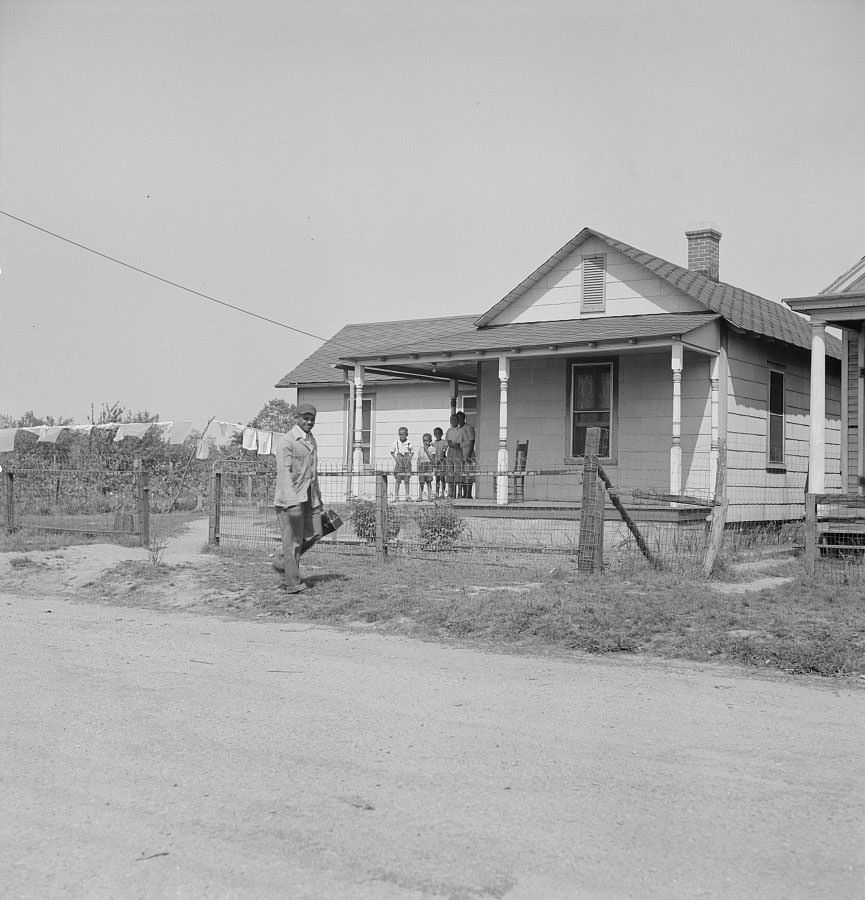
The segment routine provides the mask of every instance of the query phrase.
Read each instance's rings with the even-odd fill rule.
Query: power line
[[[201,292],[146,270],[47,229],[0,209],[0,214],[36,230],[81,249],[151,278],[214,303],[266,322],[321,341],[329,340],[321,336],[269,318]]]
[[[206,300],[257,319],[330,344],[330,346],[342,349],[353,355],[363,356],[364,352],[347,345],[269,318],[201,292],[95,249],[22,218],[0,209],[0,214],[49,236],[153,279]],[[435,340],[446,340],[451,337],[461,336],[461,331],[436,336]]]

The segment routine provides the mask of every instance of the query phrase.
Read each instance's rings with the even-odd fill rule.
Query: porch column
[[[344,370],[344,375],[349,387],[349,401],[345,440],[345,452],[347,475],[345,500],[350,501],[354,495],[354,424],[356,413],[354,380],[349,375],[348,370]]]
[[[857,386],[857,493],[863,493],[863,478],[865,478],[865,439],[865,394],[865,326],[861,326],[858,336],[858,352],[857,365],[858,369]],[[846,397],[841,398],[846,409],[847,403]],[[847,491],[849,487],[845,484],[843,491]],[[845,446],[843,453],[848,452]]]
[[[709,476],[709,492],[714,493],[717,482],[719,459],[720,418],[719,401],[720,367],[720,354],[713,358],[711,366],[710,393],[711,434]]]
[[[673,380],[672,385],[672,442],[670,454],[670,494],[677,495],[681,494],[682,470],[681,443],[681,387],[683,363],[683,346],[681,341],[673,341],[671,349],[671,364]]]
[[[809,458],[809,492],[821,494],[825,491],[825,395],[826,391],[825,376],[825,333],[826,325],[824,321],[811,318],[811,368],[810,391],[810,435]]]
[[[507,446],[508,389],[510,366],[510,358],[506,356],[500,356],[498,370],[500,389],[499,422],[499,443],[497,455],[496,500],[497,505],[506,505],[508,501],[508,477],[507,473],[509,464]]]
[[[354,370],[354,417],[353,456],[353,472],[358,473],[363,471],[362,433],[363,429],[363,407],[364,367],[356,362]]]
[[[457,409],[458,389],[458,383],[456,379],[449,379],[450,399],[450,415],[454,415]]]

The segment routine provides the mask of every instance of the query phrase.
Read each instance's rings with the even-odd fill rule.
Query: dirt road
[[[0,894],[5,898],[314,898],[558,900],[562,898],[857,898],[865,897],[865,692],[831,682],[750,676],[738,669],[634,660],[522,657],[292,623],[238,621],[183,611],[109,607],[87,603],[87,572],[101,564],[98,550],[62,551],[48,590],[0,593],[0,781]],[[107,556],[139,553],[114,549]]]

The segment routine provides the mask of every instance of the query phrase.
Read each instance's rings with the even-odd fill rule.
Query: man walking
[[[317,445],[312,433],[316,418],[316,408],[309,404],[302,404],[297,407],[298,421],[287,434],[282,437],[276,451],[277,475],[274,504],[282,536],[283,566],[275,565],[283,570],[283,588],[290,593],[300,593],[308,586],[300,579],[299,558],[322,537],[321,513],[322,503],[317,474]]]

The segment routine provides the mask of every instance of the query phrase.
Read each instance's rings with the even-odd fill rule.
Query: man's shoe
[[[307,584],[302,582],[297,585],[293,586],[287,586],[283,585],[283,590],[287,593],[294,594],[299,593],[307,589]]]

